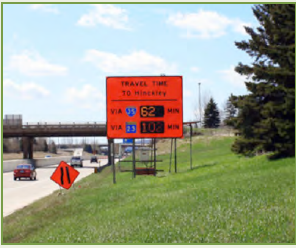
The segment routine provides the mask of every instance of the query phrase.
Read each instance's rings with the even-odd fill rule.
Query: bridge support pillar
[[[33,159],[33,144],[34,138],[32,137],[24,137],[22,138],[23,142],[23,159]]]

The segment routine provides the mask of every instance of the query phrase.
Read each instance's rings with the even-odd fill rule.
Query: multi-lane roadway
[[[9,172],[3,173],[3,215],[4,217],[9,215],[15,211],[28,205],[39,199],[48,195],[55,191],[60,189],[60,186],[50,179],[51,176],[58,165],[59,164],[48,166],[41,168],[36,168],[37,176],[37,181],[30,181],[29,179],[13,180],[13,172]],[[82,168],[75,167],[80,173],[76,179],[75,183],[94,172],[94,167],[98,167],[99,163],[92,163],[91,164],[89,160],[85,160]],[[100,163],[102,166],[108,162],[107,159],[100,159]]]

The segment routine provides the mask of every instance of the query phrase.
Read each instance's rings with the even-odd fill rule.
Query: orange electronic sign
[[[66,162],[62,161],[61,162],[54,172],[50,178],[52,180],[58,184],[62,187],[66,189],[69,189],[72,185],[77,177],[80,173],[75,169],[67,164]]]
[[[134,76],[132,77],[107,77],[106,82],[107,104],[107,138],[179,138],[183,137],[183,101],[182,94],[182,76]]]

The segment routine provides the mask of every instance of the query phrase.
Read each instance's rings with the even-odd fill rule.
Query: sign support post
[[[171,169],[172,155],[173,143],[173,139],[171,139],[171,143],[170,156],[170,160],[169,173],[171,173]]]
[[[152,139],[154,140],[154,175],[156,175],[156,138]]]
[[[136,176],[136,166],[135,163],[136,165],[135,158],[135,139],[133,139],[133,178],[137,177]]]
[[[176,140],[178,139],[175,138],[175,173],[177,173],[177,149],[176,144],[177,146],[177,141]]]
[[[108,139],[108,165],[112,165],[111,152],[111,139]]]
[[[61,188],[61,186],[59,186],[59,191],[58,195],[63,195]]]
[[[114,156],[114,139],[110,139],[110,149],[111,147],[110,151],[111,149],[110,153],[111,157],[110,155],[111,159],[110,157],[112,167],[113,175],[113,184],[116,184],[116,173],[115,169]]]
[[[192,169],[192,125],[190,122],[190,169]]]
[[[121,157],[121,152],[122,154],[121,149],[122,151],[121,147],[122,149],[122,145],[120,142],[119,147],[119,160],[118,163],[119,161],[118,167],[120,172],[121,170],[121,163],[120,165]]]

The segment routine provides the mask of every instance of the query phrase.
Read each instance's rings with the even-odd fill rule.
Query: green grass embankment
[[[230,148],[233,138],[217,137],[204,137],[194,140],[193,151],[193,169],[190,171],[189,144],[182,144],[178,149],[178,174],[173,173],[174,168],[172,164],[172,174],[168,173],[170,154],[161,155],[157,158],[164,160],[156,167],[166,170],[156,177],[150,176],[138,176],[133,180],[131,173],[116,173],[117,184],[113,186],[111,168],[106,168],[101,174],[94,174],[82,180],[62,195],[53,194],[5,218],[3,222],[3,242],[8,243],[16,242],[27,243],[169,243],[295,243],[295,159],[291,158],[274,161],[268,161],[265,156],[250,158],[240,157],[230,152]],[[131,168],[131,164],[125,164],[125,168]]]

